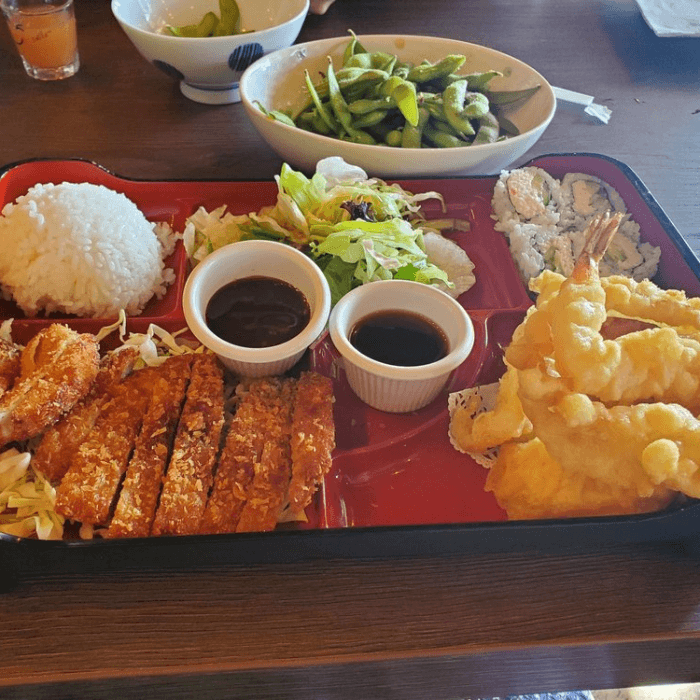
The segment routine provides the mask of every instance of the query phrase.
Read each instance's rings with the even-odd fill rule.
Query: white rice
[[[569,276],[585,242],[585,229],[595,215],[607,211],[627,213],[624,201],[614,189],[600,179],[581,173],[567,173],[560,182],[539,168],[530,167],[502,172],[495,186],[492,202],[495,229],[504,233],[508,240],[511,253],[525,282],[547,268]],[[602,276],[623,275],[639,281],[653,277],[657,272],[661,250],[641,240],[639,225],[627,217],[620,226],[599,267]]]
[[[175,243],[147,220],[135,204],[125,196],[101,185],[65,183],[36,185],[14,202],[6,205],[0,214],[0,284],[4,295],[13,299],[26,315],[33,316],[42,311],[89,317],[111,317],[123,310],[129,315],[138,315],[153,296],[162,297],[175,272],[165,268],[163,260],[173,249]]]

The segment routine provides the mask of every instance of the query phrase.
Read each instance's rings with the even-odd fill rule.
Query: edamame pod
[[[394,105],[393,101],[388,97],[374,100],[366,99],[358,99],[347,105],[352,114],[363,114],[376,111],[381,109],[385,110]]]
[[[500,126],[500,130],[504,132],[507,136],[516,136],[521,133],[520,129],[511,121],[505,117],[501,115],[498,116]]]
[[[296,125],[290,116],[284,112],[277,110],[268,110],[258,101],[254,102],[258,108],[262,111],[264,115],[270,118],[281,122],[286,124],[290,126],[296,126]]]
[[[354,128],[365,128],[374,126],[380,123],[386,118],[388,110],[377,109],[377,110],[359,115],[353,119],[352,124]]]
[[[464,106],[461,112],[461,115],[470,119],[480,118],[486,115],[489,110],[489,103],[488,99],[484,94],[476,92],[467,92],[465,96]]]
[[[408,123],[414,126],[418,125],[418,108],[416,88],[414,84],[397,76],[391,76],[381,87],[381,93],[392,99],[399,109]]]
[[[402,140],[402,131],[397,129],[391,131],[386,135],[385,140],[386,144],[393,147],[400,147]]]
[[[443,93],[443,103],[445,116],[452,127],[458,132],[467,136],[474,135],[475,131],[469,120],[469,118],[462,113],[467,92],[467,82],[463,79],[448,86]]]
[[[347,138],[341,134],[341,138],[345,138],[353,142],[370,145],[376,143],[371,135],[355,127],[352,122],[352,115],[342,94],[336,78],[331,58],[329,56],[328,63],[329,65],[327,75],[329,87],[329,95],[331,107],[338,121],[347,134]]]
[[[366,49],[362,45],[353,31],[348,30],[352,37],[351,41],[349,42],[344,51],[343,60],[343,65],[347,62],[351,56],[361,53],[366,53]]]
[[[386,71],[387,73],[391,73],[397,58],[396,56],[382,52],[373,52],[371,53],[361,53],[351,56],[343,65],[343,67],[369,69],[377,69]]]
[[[440,79],[437,84],[440,90],[444,90],[448,85],[459,80],[467,80],[468,85],[470,90],[475,91],[484,91],[491,79],[504,75],[499,71],[492,70],[483,72],[461,75],[453,73]]]
[[[510,91],[485,91],[485,95],[492,104],[497,105],[502,105],[511,104],[520,100],[529,98],[537,92],[542,86],[538,85],[533,87],[520,90]]]
[[[168,26],[167,28],[171,35],[191,38],[196,37],[206,37],[211,35],[219,21],[217,15],[213,12],[207,12],[198,24],[189,25],[178,27]]]
[[[321,100],[312,82],[307,69],[305,72],[305,82],[311,98],[318,114],[330,131],[338,133],[339,127],[337,122]]]
[[[213,32],[214,36],[223,36],[232,35],[238,33],[238,27],[240,19],[240,11],[236,0],[219,0],[220,16],[216,27]]]
[[[487,112],[487,114],[479,118],[477,132],[472,143],[476,145],[479,144],[493,143],[499,138],[500,126],[498,119],[491,112]]]
[[[407,122],[403,128],[401,144],[402,148],[420,148],[421,146],[423,130],[429,119],[429,114],[425,108],[420,108],[418,111],[419,114],[416,126]]]
[[[341,89],[344,93],[348,90],[354,87],[361,87],[363,90],[386,81],[390,77],[388,72],[375,69],[364,69],[351,67],[340,68],[336,73],[336,79]],[[326,78],[315,85],[315,89],[320,98],[328,97],[329,93],[328,79]]]
[[[449,55],[435,64],[431,64],[427,63],[415,66],[409,70],[407,80],[420,83],[433,81],[452,73],[462,66],[466,59],[464,55]]]
[[[440,148],[449,148],[466,146],[469,144],[457,137],[436,129],[426,126],[424,130],[424,134],[433,145]]]

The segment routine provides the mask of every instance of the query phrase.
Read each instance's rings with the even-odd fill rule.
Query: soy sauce
[[[231,282],[214,293],[207,306],[205,314],[206,322],[211,331],[227,342],[241,346],[253,348],[262,348],[277,345],[294,338],[308,325],[310,318],[310,305],[301,291],[285,281],[261,276],[252,276]]]
[[[391,310],[376,312],[361,319],[352,329],[349,338],[352,345],[360,352],[370,358],[383,363],[396,366],[418,366],[433,363],[446,356],[448,352],[448,341],[443,331],[427,318],[415,313]]]

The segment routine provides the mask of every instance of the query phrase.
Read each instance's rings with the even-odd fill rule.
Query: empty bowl
[[[290,46],[296,39],[309,10],[309,0],[237,0],[240,11],[240,25],[245,33],[223,36],[199,37],[172,36],[166,29],[167,25],[178,27],[199,23],[208,11],[221,16],[218,0],[112,0],[111,7],[115,17],[140,54],[166,74],[179,81],[182,93],[194,101],[207,104],[223,104],[240,101],[239,80],[245,69],[265,54]]]
[[[464,362],[474,346],[474,330],[470,317],[458,302],[437,288],[425,284],[402,280],[386,280],[363,285],[346,294],[334,307],[329,322],[331,340],[340,354],[349,385],[361,400],[374,408],[387,412],[402,413],[417,410],[431,403],[445,386],[452,372]]]
[[[183,308],[188,327],[198,340],[217,355],[225,367],[240,376],[255,377],[282,374],[299,361],[306,350],[324,331],[330,312],[331,296],[328,284],[319,267],[309,258],[293,247],[272,241],[249,240],[230,244],[215,251],[196,266],[188,278],[183,292]],[[305,325],[297,323],[297,333],[288,339],[272,344],[253,346],[231,341],[231,333],[242,339],[260,339],[264,343],[270,343],[270,336],[263,336],[259,331],[270,328],[283,334],[291,324],[289,320],[290,306],[286,304],[281,308],[270,308],[269,298],[252,300],[240,291],[234,302],[224,294],[222,305],[213,310],[209,305],[223,289],[245,280],[247,285],[262,280],[274,284],[273,295],[280,296],[279,292],[301,295],[308,305]],[[226,317],[226,304],[236,316]]]

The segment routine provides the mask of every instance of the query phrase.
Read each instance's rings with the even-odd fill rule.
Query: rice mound
[[[154,295],[161,297],[174,278],[174,271],[165,268],[163,259],[175,246],[160,239],[155,224],[149,222],[135,204],[124,195],[101,185],[65,182],[61,184],[39,184],[3,208],[0,217],[0,286],[5,296],[13,299],[27,316],[34,316],[41,311],[62,313],[86,317],[112,317],[123,309],[127,315],[138,315]]]

